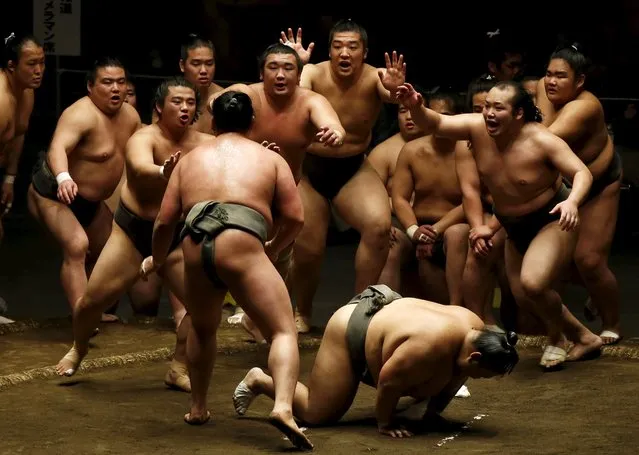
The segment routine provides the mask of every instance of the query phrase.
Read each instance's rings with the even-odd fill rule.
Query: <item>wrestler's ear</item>
[[[585,82],[585,74],[581,74],[576,80],[576,85],[577,89],[581,89],[583,86]]]
[[[476,351],[471,353],[468,359],[469,363],[478,363],[480,360],[482,356],[483,355],[479,352]]]
[[[365,48],[363,55],[363,56],[364,61],[367,57],[368,53],[368,48]]]
[[[185,64],[183,59],[180,59],[179,62],[179,63],[180,70],[183,74],[185,70]]]
[[[14,71],[16,67],[16,65],[14,61],[12,60],[8,60],[7,64],[7,68],[11,71]]]
[[[523,108],[518,108],[516,111],[515,115],[515,119],[519,120],[523,118],[524,117],[524,113]]]

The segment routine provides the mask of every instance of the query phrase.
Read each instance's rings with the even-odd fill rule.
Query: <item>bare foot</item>
[[[567,359],[569,361],[586,360],[591,359],[600,355],[603,342],[599,336],[593,334],[583,337],[574,344],[573,348],[569,351]]]
[[[191,393],[191,387],[190,378],[188,374],[188,370],[186,365],[180,362],[173,360],[165,376],[164,382],[169,388]]]
[[[113,314],[103,313],[101,316],[101,322],[106,323],[110,323],[119,322],[119,318],[118,316]]]
[[[184,415],[184,420],[187,424],[192,425],[202,425],[206,423],[210,420],[210,412],[206,410],[204,414],[191,411],[191,412]]]
[[[296,448],[304,450],[313,450],[313,445],[303,432],[299,428],[295,422],[291,414],[286,415],[286,414],[273,411],[269,417],[269,423],[275,427],[287,437]]]
[[[243,329],[252,336],[256,343],[261,344],[267,344],[267,342],[257,327],[249,317],[245,314],[242,315],[241,323],[240,323]]]
[[[233,394],[233,402],[237,415],[244,415],[252,402],[260,393],[258,385],[258,378],[262,375],[264,375],[263,371],[259,368],[255,367],[250,370],[242,381],[237,386]]]
[[[64,376],[72,376],[76,372],[79,367],[82,360],[86,354],[81,355],[76,349],[74,345],[68,352],[59,362],[56,367],[57,375]]]

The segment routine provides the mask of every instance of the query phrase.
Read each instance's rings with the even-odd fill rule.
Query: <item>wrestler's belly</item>
[[[124,160],[119,157],[114,157],[106,161],[100,162],[83,161],[69,162],[69,172],[78,187],[78,193],[87,200],[94,201],[102,201],[108,199],[116,189],[121,179],[124,166]]]
[[[594,180],[596,180],[605,174],[613,159],[614,153],[614,144],[609,140],[605,147],[600,151],[594,153],[595,157],[593,159],[591,156],[583,157],[579,154],[578,155],[585,164],[586,162]],[[593,156],[593,153],[588,154]]]
[[[124,205],[133,213],[142,218],[148,220],[155,220],[159,211],[164,193],[164,188],[154,191],[150,188],[144,190],[140,190],[133,187],[127,181],[122,185],[120,201]]]
[[[447,201],[436,199],[424,198],[420,200],[416,199],[413,204],[413,210],[418,222],[421,224],[428,222],[434,222],[438,221],[451,210],[457,206]]]
[[[348,136],[347,140],[339,149],[331,148],[331,154],[338,154],[340,158],[345,158],[355,156],[364,153],[368,150],[368,146],[370,142],[370,138],[366,138],[365,140],[352,142],[348,141]],[[321,155],[326,153],[327,147],[321,143],[313,142],[308,148],[306,152],[317,155]]]

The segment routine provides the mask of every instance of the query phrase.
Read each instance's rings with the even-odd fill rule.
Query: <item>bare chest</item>
[[[116,119],[111,119],[107,117],[100,117],[97,121],[96,125],[85,139],[81,141],[74,155],[81,155],[82,159],[89,161],[100,162],[104,162],[109,160],[116,156],[123,157],[124,153],[124,148],[132,133],[132,125],[124,121],[120,118]]]

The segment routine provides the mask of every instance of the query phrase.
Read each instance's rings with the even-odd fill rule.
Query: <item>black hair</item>
[[[583,48],[581,44],[576,42],[569,45],[561,45],[551,54],[549,61],[555,59],[562,59],[568,63],[568,64],[574,72],[576,78],[586,75],[590,68],[591,63],[582,51]]]
[[[515,348],[518,338],[516,332],[503,333],[485,329],[484,328],[473,342],[474,347],[481,355],[478,364],[480,367],[498,374],[503,375],[511,373],[519,360],[519,356]]]
[[[238,132],[242,133],[248,131],[252,124],[254,112],[250,97],[245,93],[238,91],[228,91],[217,97],[213,103],[212,110],[217,135],[227,132]]]
[[[185,87],[194,91],[196,104],[199,108],[200,102],[200,94],[196,87],[182,76],[173,76],[163,81],[156,89],[153,99],[153,108],[159,116],[160,114],[156,106],[163,106],[167,96],[171,87]],[[197,107],[193,122],[197,121],[199,114]]]
[[[522,108],[524,115],[524,123],[535,122],[541,123],[542,119],[541,111],[536,106],[532,97],[525,89],[522,83],[515,81],[501,81],[496,83],[495,88],[503,90],[509,87],[513,88],[515,93],[512,98],[511,103],[514,112]]]
[[[113,67],[122,68],[125,73],[125,77],[128,78],[128,74],[124,66],[119,59],[113,57],[105,56],[99,58],[93,62],[93,66],[87,73],[86,78],[86,82],[90,84],[94,84],[96,80],[97,74],[99,69],[107,67]]]
[[[302,73],[301,72],[304,66],[297,52],[289,46],[283,44],[279,42],[268,46],[258,59],[258,65],[260,73],[264,70],[265,63],[268,56],[274,54],[290,54],[295,56],[298,72]]]
[[[351,32],[354,32],[359,34],[362,42],[365,49],[368,48],[368,36],[366,31],[364,27],[353,21],[349,18],[350,19],[342,19],[335,23],[329,33],[329,37],[328,44],[330,50],[335,33]]]
[[[463,110],[463,106],[459,95],[455,91],[450,88],[443,88],[437,87],[427,95],[426,100],[428,106],[430,106],[430,103],[437,100],[443,101],[449,104],[449,106],[453,112],[453,114],[460,114]]]
[[[487,37],[485,50],[486,54],[487,62],[492,62],[498,67],[511,55],[524,55],[523,47],[518,39],[510,32],[498,29],[493,32],[486,32]]]
[[[466,109],[468,109],[468,112],[472,112],[473,106],[473,98],[476,94],[490,91],[496,84],[496,80],[494,78],[480,77],[479,78],[472,80],[469,85],[467,90],[466,101]]]
[[[37,38],[30,34],[18,35],[13,32],[6,37],[0,37],[0,68],[8,68],[8,61],[12,61],[17,65],[21,55],[22,49],[28,43],[32,42],[41,48],[42,46]]]
[[[182,44],[180,53],[182,61],[186,62],[188,55],[189,51],[196,48],[203,47],[211,49],[215,59],[215,49],[214,45],[212,41],[204,38],[196,34],[191,33],[187,37],[186,41]]]

